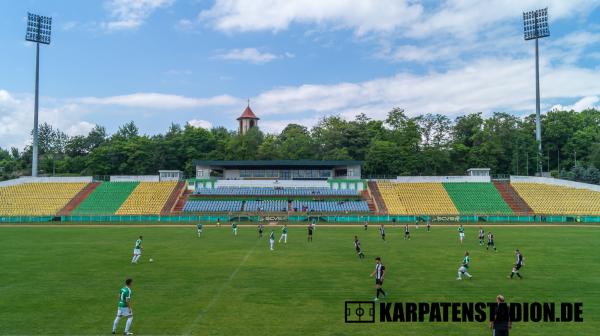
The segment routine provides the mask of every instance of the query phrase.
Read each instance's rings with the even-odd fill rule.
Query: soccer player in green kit
[[[285,223],[282,229],[282,234],[279,240],[279,242],[280,244],[283,239],[285,245],[287,242],[287,237],[288,229],[286,224]]]
[[[468,276],[469,279],[473,277],[469,274],[468,269],[470,261],[469,252],[465,252],[465,256],[464,257],[461,265],[457,273],[457,280],[462,280],[462,276],[463,274],[467,276]]]
[[[198,225],[197,223],[197,228],[198,238],[201,238],[203,227],[203,226],[200,222]]]
[[[131,288],[132,284],[132,278],[125,279],[125,286],[119,290],[119,301],[118,306],[117,315],[113,323],[112,334],[116,334],[117,327],[120,320],[123,316],[127,317],[124,335],[134,335],[130,331],[131,326],[133,319],[133,315],[131,305],[132,292]]]
[[[140,237],[136,240],[134,249],[133,256],[131,262],[133,264],[137,264],[138,261],[141,256],[142,250],[142,236],[138,236]]]
[[[275,234],[274,229],[271,229],[270,235],[269,238],[270,250],[272,251],[274,250],[275,238]]]
[[[234,234],[234,236],[237,236],[238,234],[238,230],[237,223],[233,222],[231,228],[232,226],[232,230]]]
[[[464,229],[463,225],[461,223],[458,229],[460,242],[462,246],[463,243],[464,237],[465,236]]]

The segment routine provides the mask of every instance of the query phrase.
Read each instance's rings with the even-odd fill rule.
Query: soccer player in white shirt
[[[141,256],[142,250],[142,236],[138,236],[140,237],[136,240],[132,258],[131,263],[133,264],[135,263],[136,265],[138,261]]]
[[[271,229],[270,235],[269,238],[270,250],[272,251],[274,250],[275,238],[275,234],[274,229]]]

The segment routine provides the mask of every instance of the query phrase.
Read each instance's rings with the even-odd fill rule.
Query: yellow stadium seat
[[[0,216],[44,216],[55,215],[74,197],[88,184],[86,183],[27,183],[16,185],[0,188]]]
[[[400,215],[404,214],[413,215],[457,215],[458,211],[445,189],[442,183],[406,183],[384,182],[377,183],[383,198],[389,214],[395,214]]]
[[[120,215],[159,214],[163,208],[169,197],[177,185],[177,181],[171,182],[141,182],[133,191],[117,211],[116,214]]]
[[[510,183],[517,192],[536,214],[557,215],[600,215],[600,192],[584,189],[579,189],[553,185],[534,183]]]

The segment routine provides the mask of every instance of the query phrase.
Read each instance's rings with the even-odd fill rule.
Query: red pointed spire
[[[237,118],[237,120],[244,119],[259,119],[254,113],[250,107],[248,101],[248,105],[247,106],[240,117]]]

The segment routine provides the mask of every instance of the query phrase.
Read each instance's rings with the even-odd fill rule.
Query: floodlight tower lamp
[[[36,68],[35,91],[34,114],[33,140],[32,149],[32,176],[37,178],[38,172],[38,118],[39,96],[39,51],[40,43],[49,45],[51,40],[51,32],[52,18],[35,14],[28,13],[28,19],[25,40],[36,43]]]
[[[541,161],[542,151],[541,126],[540,97],[539,70],[539,54],[538,39],[550,36],[548,20],[548,9],[546,8],[525,12],[523,13],[524,33],[524,38],[526,41],[534,39],[535,41],[535,59],[536,81],[536,141],[538,145],[538,157],[537,164],[540,175],[542,171]]]

